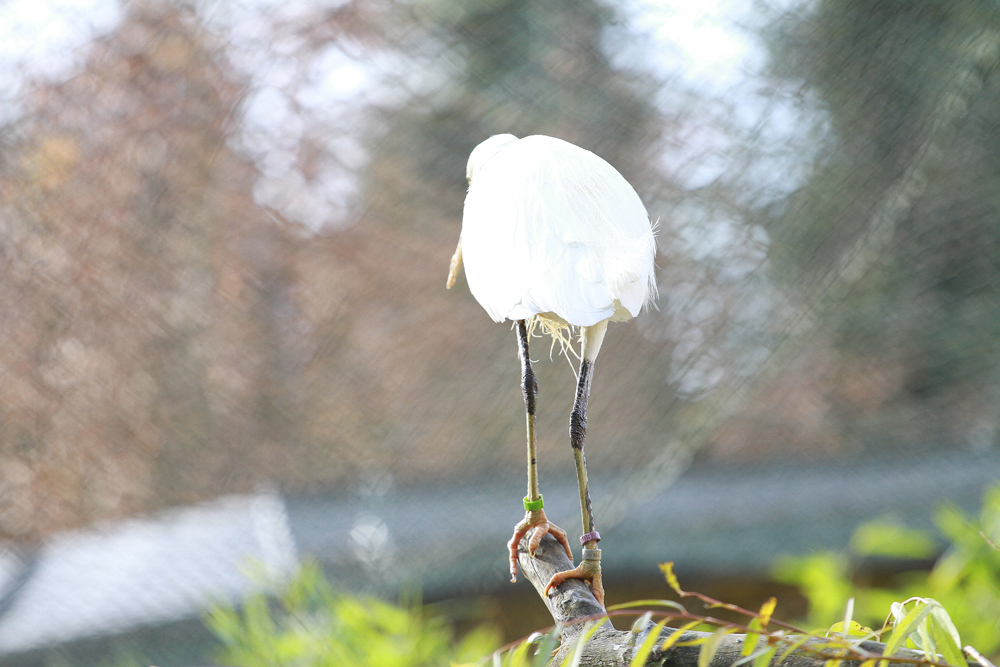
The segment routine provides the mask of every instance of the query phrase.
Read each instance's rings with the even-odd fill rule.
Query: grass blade
[[[633,656],[630,662],[630,667],[640,667],[644,665],[649,655],[660,636],[668,619],[664,619],[651,628],[649,633]]]
[[[709,667],[717,652],[723,639],[734,631],[732,628],[720,628],[708,638],[708,639],[702,646],[699,654],[697,667]]]

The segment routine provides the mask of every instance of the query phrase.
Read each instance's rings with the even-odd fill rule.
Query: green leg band
[[[539,498],[533,502],[526,496],[523,501],[524,506],[525,510],[530,511],[537,511],[543,509],[543,498],[542,494],[539,494]]]

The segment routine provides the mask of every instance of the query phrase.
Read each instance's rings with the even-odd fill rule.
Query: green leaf
[[[524,667],[528,664],[527,653],[533,643],[529,640],[525,640],[520,644],[509,652],[504,664],[508,667]]]
[[[735,631],[730,628],[721,628],[711,635],[701,648],[698,659],[697,667],[709,667],[717,652],[722,641],[727,635]]]
[[[903,646],[906,639],[914,632],[921,621],[931,613],[932,606],[923,599],[917,598],[917,604],[901,620],[894,623],[892,633],[886,643],[883,653],[886,657],[891,657],[899,647]],[[900,604],[896,602],[893,606],[893,615],[897,618],[901,615],[901,611],[905,611],[905,606],[910,600]],[[883,667],[888,661],[882,660],[879,667]]]
[[[678,643],[683,634],[700,623],[701,622],[697,620],[685,624],[674,631],[663,643],[660,648],[661,652],[665,652],[674,645]]]
[[[673,571],[673,562],[666,562],[659,564],[659,567],[663,573],[668,584],[677,594],[683,597],[686,593],[679,587],[679,582]]]
[[[828,634],[832,634],[836,633],[853,637],[870,637],[876,634],[874,630],[862,625],[856,621],[851,620],[846,632],[845,633],[843,621],[839,621],[829,628]]]
[[[550,632],[546,633],[539,644],[535,654],[532,667],[543,667],[549,663],[553,653],[559,642],[558,630],[554,627]]]
[[[940,626],[945,633],[949,636],[956,646],[961,646],[961,641],[960,636],[949,614],[940,603],[936,603],[935,607],[931,613],[932,617]]]
[[[813,637],[810,635],[802,635],[796,641],[789,645],[779,658],[778,662],[780,663],[784,661],[789,655],[802,646]]]
[[[770,620],[776,606],[777,602],[776,598],[771,597],[761,606],[758,617],[752,619],[748,625],[748,630],[744,644],[740,654],[744,657],[750,656],[756,648],[760,634],[751,630],[765,630]]]
[[[773,645],[766,650],[761,652],[754,660],[753,667],[767,667],[771,664],[772,660],[778,649],[778,645]]]
[[[931,638],[937,651],[946,662],[956,667],[965,667],[966,661],[961,649],[961,641],[957,629],[946,611],[942,605],[936,602],[927,621],[930,628]]]
[[[755,650],[760,637],[759,633],[752,631],[761,629],[760,618],[753,618],[748,625],[748,629],[743,647],[741,650],[741,656],[745,657],[751,655]]]
[[[656,606],[671,608],[683,613],[687,613],[686,607],[675,601],[658,599],[644,599],[618,604],[607,608],[608,611],[620,610],[639,607]]]
[[[646,660],[659,638],[666,623],[669,619],[665,618],[651,629],[639,648],[636,651],[630,663],[630,667],[639,667],[645,664]]]
[[[732,663],[729,667],[738,667],[743,664],[752,663],[756,664],[757,660],[764,654],[769,653],[773,654],[777,647],[766,644],[762,648],[750,654],[744,656]]]
[[[710,635],[705,635],[707,636],[697,637],[693,639],[683,641],[679,641],[675,644],[679,647],[686,647],[701,646],[705,644],[709,639]]]
[[[775,609],[777,602],[776,597],[770,597],[761,607],[759,613],[760,628],[765,631]]]

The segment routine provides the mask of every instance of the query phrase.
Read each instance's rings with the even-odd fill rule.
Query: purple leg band
[[[595,541],[600,542],[601,538],[600,534],[596,530],[585,534],[580,537],[581,546],[585,545],[586,543],[591,541]]]

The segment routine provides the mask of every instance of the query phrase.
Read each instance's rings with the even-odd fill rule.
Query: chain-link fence
[[[368,572],[399,566],[400,552],[385,551],[388,506],[439,492],[458,499],[466,488],[523,487],[523,424],[513,332],[490,321],[465,288],[445,292],[447,265],[459,233],[468,153],[480,140],[499,132],[557,135],[604,156],[634,185],[657,224],[659,302],[631,324],[612,326],[595,375],[587,452],[600,524],[616,526],[693,465],[750,465],[917,462],[942,455],[995,461],[1000,347],[1000,86],[1000,12],[993,2],[722,2],[711,4],[563,0],[130,3],[8,1],[0,5],[0,205],[0,527],[11,565],[0,621],[14,612],[30,558],[63,531],[236,493],[330,494],[350,508],[339,527],[369,559]],[[568,481],[573,465],[566,431],[575,375],[537,340],[541,480]],[[421,532],[441,530],[448,510],[429,499]],[[515,490],[508,515],[480,510],[503,529],[519,517]],[[952,487],[918,464],[928,494]],[[429,556],[406,575],[420,581]]]

